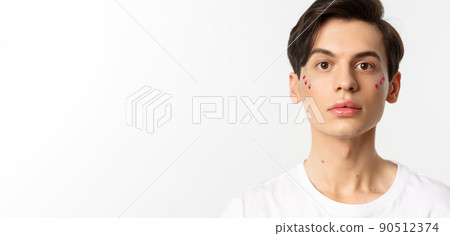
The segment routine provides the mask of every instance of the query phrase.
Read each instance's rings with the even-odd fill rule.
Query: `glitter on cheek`
[[[309,78],[308,77],[307,79],[305,74],[302,79],[304,80],[304,84],[307,85],[308,85],[308,89],[311,89],[311,82]],[[306,77],[306,81],[305,79]],[[309,81],[309,85],[308,83]]]
[[[384,76],[381,76],[381,80],[380,78],[378,81],[381,86],[383,84],[383,80],[384,82],[385,80]],[[378,89],[378,84],[379,83],[375,82],[375,88]]]

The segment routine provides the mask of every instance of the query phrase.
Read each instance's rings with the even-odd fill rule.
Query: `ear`
[[[291,72],[289,76],[289,79],[290,95],[292,103],[296,104],[300,102],[302,99],[300,95],[299,80],[299,79],[296,73],[292,72]]]
[[[399,72],[397,72],[390,83],[389,84],[389,89],[386,101],[390,103],[395,103],[398,99],[400,89],[401,85],[401,73]]]

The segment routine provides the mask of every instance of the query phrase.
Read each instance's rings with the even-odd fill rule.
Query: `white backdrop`
[[[135,0],[80,1],[0,1],[0,217],[218,217],[231,196],[246,188],[277,176],[284,171],[274,159],[287,169],[296,164],[310,152],[309,122],[283,124],[278,122],[279,108],[267,101],[259,109],[269,123],[261,124],[253,119],[247,124],[240,122],[247,109],[239,97],[249,97],[254,101],[260,96],[288,96],[288,76],[291,70],[285,51],[290,31],[301,15],[313,1],[139,1]],[[442,0],[424,1],[394,0],[383,1],[386,12],[385,17],[401,34],[405,47],[405,56],[399,68],[403,75],[399,101],[395,104],[387,104],[384,116],[377,128],[377,151],[383,158],[397,160],[416,172],[450,185],[450,157],[447,152],[450,129],[448,103],[450,80],[447,63],[450,52],[450,29],[447,25],[449,2]],[[145,85],[171,95],[170,99],[154,114],[171,119],[150,133],[127,124],[127,98]],[[199,124],[193,123],[193,99],[197,96],[220,96],[224,98],[223,118],[205,119]],[[229,97],[237,97],[238,122],[232,125],[227,113]],[[141,114],[138,107],[130,114]]]

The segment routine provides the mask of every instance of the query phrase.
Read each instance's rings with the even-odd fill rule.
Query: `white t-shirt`
[[[405,218],[418,217],[450,217],[450,188],[442,182],[418,175],[405,166],[396,161],[388,160],[398,165],[395,180],[387,192],[377,199],[365,204],[348,204],[335,201],[320,193],[312,184],[307,176],[302,162],[278,177],[246,189],[239,194],[232,197],[222,214],[222,217],[285,217],[302,218],[325,217],[390,217],[394,218],[399,217]]]

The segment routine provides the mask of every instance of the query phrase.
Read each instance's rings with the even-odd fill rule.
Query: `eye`
[[[367,71],[373,68],[373,66],[369,63],[361,63],[356,66],[359,67],[361,70],[366,71]]]
[[[330,63],[326,62],[321,62],[317,64],[316,67],[317,67],[321,70],[328,70],[330,66]]]

